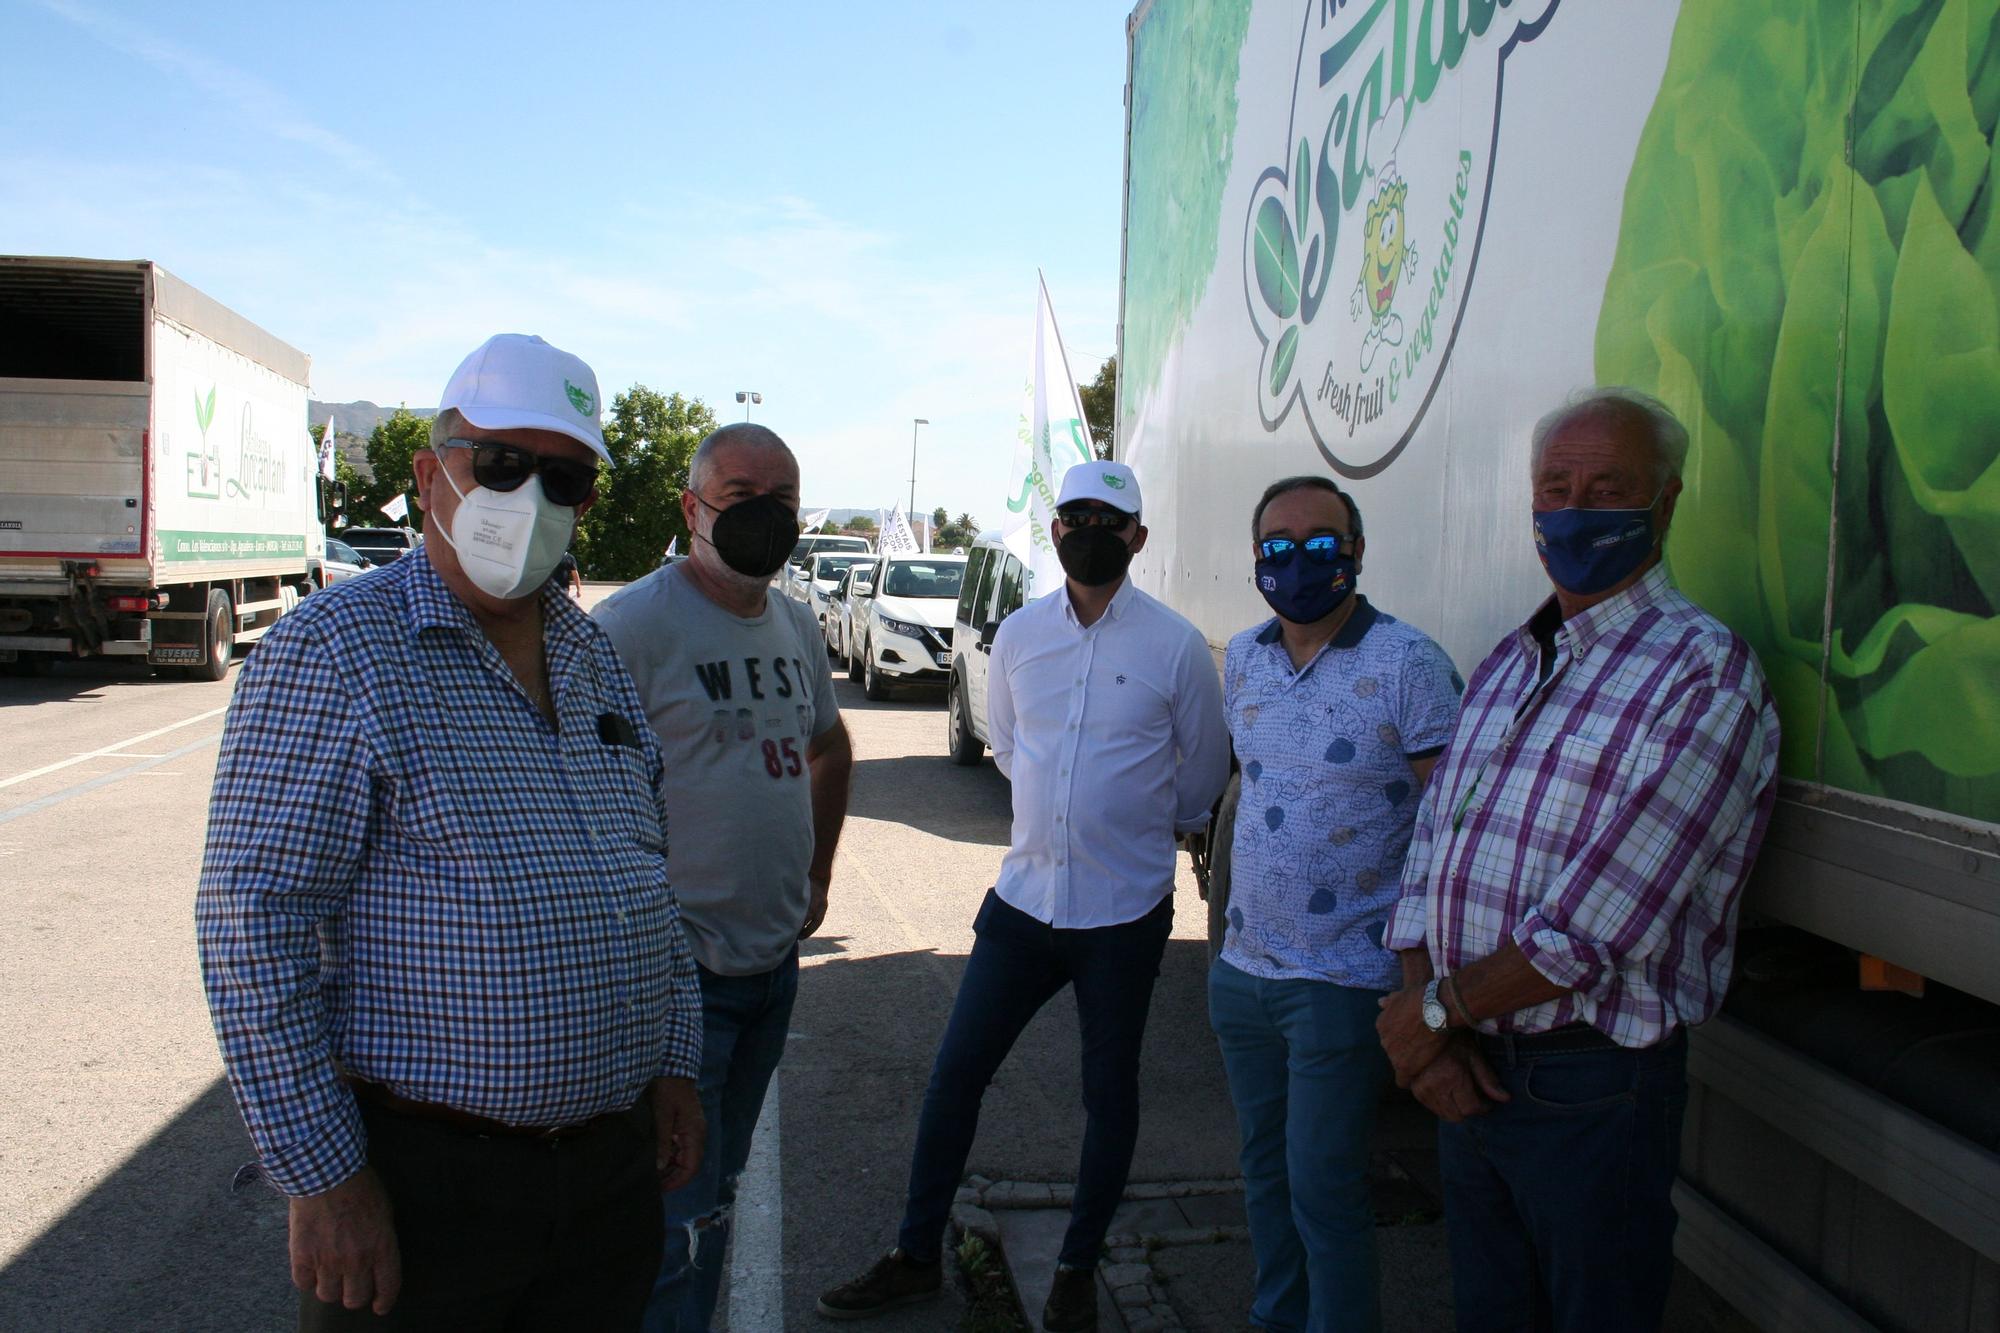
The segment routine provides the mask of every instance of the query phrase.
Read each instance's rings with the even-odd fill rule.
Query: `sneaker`
[[[1086,1333],[1097,1328],[1098,1306],[1094,1267],[1088,1268],[1059,1265],[1042,1316],[1042,1327],[1049,1333]]]
[[[867,1318],[900,1306],[935,1297],[941,1291],[942,1271],[940,1260],[926,1263],[911,1259],[898,1247],[887,1253],[859,1278],[826,1291],[817,1300],[819,1315],[835,1319]]]

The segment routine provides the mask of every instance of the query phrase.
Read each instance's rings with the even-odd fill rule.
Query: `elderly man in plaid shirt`
[[[428,520],[424,548],[390,566],[316,594],[274,628],[243,670],[220,750],[196,912],[207,995],[226,1067],[265,1176],[289,1198],[290,1259],[304,1329],[636,1328],[662,1249],[661,1191],[685,1185],[701,1159],[705,1129],[694,1086],[701,1050],[701,998],[667,874],[661,756],[633,684],[605,635],[551,579],[605,458],[590,367],[536,338],[501,334],[474,351],[453,377],[414,476]]]
[[[1398,1080],[1437,1114],[1459,1329],[1635,1330],[1659,1327],[1671,1273],[1672,1201],[1686,1083],[1686,1029],[1716,1011],[1731,977],[1738,896],[1765,828],[1775,793],[1779,729],[1761,670],[1743,641],[1675,590],[1661,561],[1687,445],[1686,432],[1661,403],[1628,390],[1598,389],[1543,419],[1534,430],[1531,466],[1535,539],[1555,595],[1496,647],[1470,679],[1454,733],[1426,791],[1384,943],[1402,955],[1404,988],[1384,1000],[1378,1027]]]

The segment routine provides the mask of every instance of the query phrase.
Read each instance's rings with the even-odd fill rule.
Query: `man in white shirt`
[[[1171,925],[1176,836],[1202,829],[1228,775],[1228,744],[1219,679],[1203,636],[1188,621],[1128,583],[1126,567],[1145,541],[1137,477],[1122,463],[1077,463],[1064,475],[1052,530],[1066,576],[1065,594],[1038,599],[1004,622],[992,645],[989,716],[994,761],[1012,781],[1013,835],[1000,875],[974,922],[977,936],[923,1103],[899,1245],[860,1278],[824,1293],[817,1308],[829,1318],[860,1318],[937,1293],[942,1233],[973,1142],[983,1092],[1034,1013],[1066,984],[1074,987],[1081,1029],[1087,1125],[1070,1222],[1042,1326],[1054,1333],[1095,1327],[1094,1269],[1130,1167],[1138,1126],[1138,1063],[1150,997]]]

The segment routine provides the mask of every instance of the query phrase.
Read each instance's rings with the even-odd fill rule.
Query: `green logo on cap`
[[[567,398],[578,413],[585,416],[595,415],[596,405],[594,399],[590,393],[565,379],[565,389]]]
[[[1126,483],[1120,476],[1110,473],[1101,474],[1104,483],[1114,489],[1121,490],[1125,488]]]

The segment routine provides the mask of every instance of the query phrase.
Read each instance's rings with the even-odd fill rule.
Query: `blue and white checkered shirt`
[[[207,995],[227,1071],[265,1173],[287,1195],[329,1190],[365,1163],[365,1133],[343,1072],[383,1084],[402,1095],[518,1125],[566,1125],[635,1103],[651,1079],[699,1072],[701,994],[668,880],[661,758],[633,684],[603,633],[558,590],[542,592],[548,678],[561,728],[551,729],[486,636],[420,551],[384,569],[317,593],[274,627],[242,669],[220,749],[196,914]]]

